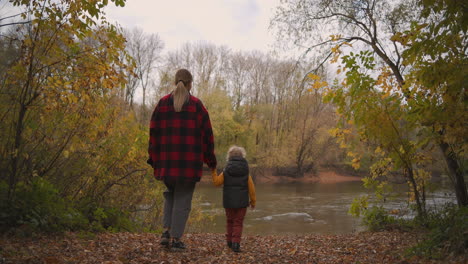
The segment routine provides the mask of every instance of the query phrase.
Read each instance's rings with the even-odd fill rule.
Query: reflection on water
[[[363,187],[361,182],[343,182],[341,183],[314,183],[260,184],[256,186],[257,200],[257,205],[254,210],[248,209],[244,225],[244,234],[284,234],[288,233],[297,234],[309,233],[336,234],[350,233],[365,230],[360,224],[360,219],[351,216],[347,213],[353,199],[369,192]],[[214,222],[205,226],[208,232],[225,233],[225,217],[222,205],[222,188],[215,187],[210,184],[197,184],[196,194],[202,197],[201,205],[204,212],[214,215]],[[428,207],[440,205],[450,201],[454,201],[454,196],[442,190],[428,195],[427,201]],[[387,202],[384,206],[389,209],[407,210],[407,199],[404,186],[399,186],[400,198],[396,200]]]

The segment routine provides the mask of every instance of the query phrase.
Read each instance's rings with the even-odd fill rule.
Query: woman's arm
[[[201,103],[202,113],[202,128],[201,126],[202,132],[202,136],[203,144],[202,142],[203,156],[203,161],[207,164],[209,168],[213,169],[217,167],[217,162],[216,157],[214,153],[214,139],[213,132],[208,112],[205,107]]]
[[[159,107],[160,102],[159,101],[157,105],[155,108],[151,117],[150,123],[149,136],[148,154],[148,158],[147,163],[151,165],[153,168],[154,158],[155,156],[156,158],[156,153],[154,153],[154,149],[156,144],[156,136],[155,138],[156,132],[157,121],[158,117]]]

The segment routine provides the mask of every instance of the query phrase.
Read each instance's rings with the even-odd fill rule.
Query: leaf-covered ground
[[[159,235],[153,234],[118,233],[103,233],[91,238],[82,238],[77,234],[69,234],[58,236],[44,236],[36,238],[0,238],[0,263],[46,263],[50,264],[65,263],[402,263],[464,263],[467,259],[460,256],[438,261],[405,256],[405,249],[417,241],[416,235],[410,233],[390,232],[369,233],[365,232],[355,234],[339,235],[245,236],[241,244],[242,253],[234,253],[226,247],[223,234],[185,234],[184,241],[189,248],[184,252],[172,252],[159,245]]]

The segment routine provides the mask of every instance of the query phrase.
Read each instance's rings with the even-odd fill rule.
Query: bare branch
[[[28,21],[19,22],[15,22],[4,24],[0,24],[0,28],[2,27],[14,25],[20,25],[29,24],[33,21],[30,20]]]
[[[13,15],[6,17],[4,17],[0,18],[0,21],[7,19],[16,17],[26,13],[27,12],[22,12],[24,13],[18,13],[20,14]]]

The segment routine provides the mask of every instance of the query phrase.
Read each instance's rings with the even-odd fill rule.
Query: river
[[[343,234],[364,230],[360,220],[348,214],[348,210],[353,199],[368,192],[359,180],[353,182],[322,183],[257,184],[256,188],[257,205],[254,210],[249,208],[244,222],[244,234],[301,234],[308,233],[331,234]],[[196,193],[201,199],[202,212],[214,215],[214,220],[204,224],[204,229],[217,233],[225,233],[225,217],[222,205],[222,187],[216,188],[210,184],[202,183],[196,186]],[[429,205],[434,204],[442,204],[455,199],[442,190],[432,194],[427,200]],[[388,208],[405,210],[407,199],[402,191],[400,198],[384,205]]]

